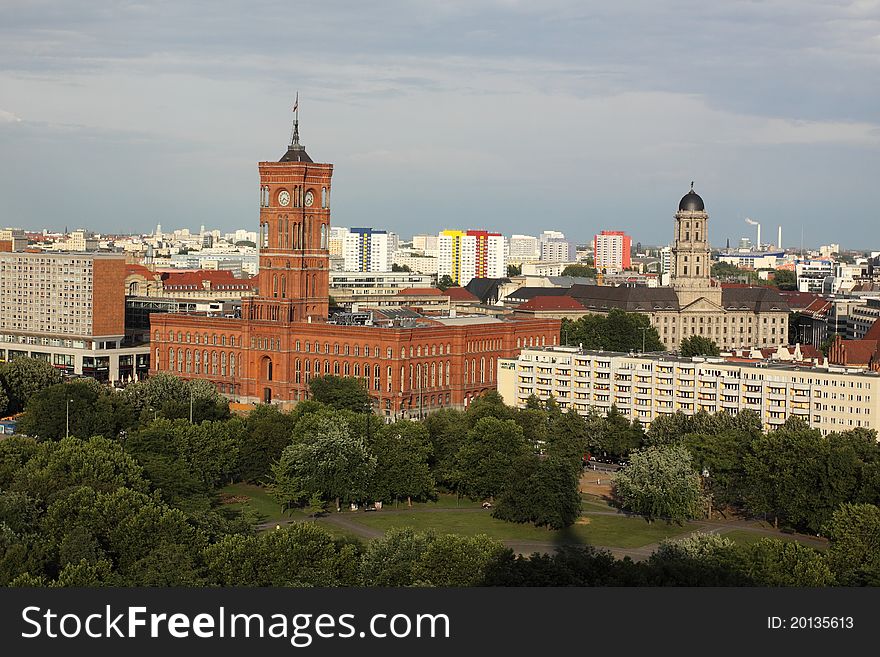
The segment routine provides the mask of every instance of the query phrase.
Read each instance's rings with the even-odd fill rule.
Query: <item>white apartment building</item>
[[[609,272],[620,271],[630,266],[630,257],[631,238],[622,231],[604,231],[594,236],[593,244],[595,268],[599,271],[605,271]]]
[[[343,241],[343,254],[345,271],[364,272],[385,272],[391,270],[391,241],[390,236],[386,231],[369,228],[350,228]]]
[[[543,262],[572,262],[576,260],[576,250],[574,244],[563,239],[550,239],[541,242],[540,259]]]
[[[439,239],[437,235],[425,235],[413,235],[412,244],[413,249],[420,251],[423,255],[428,256],[437,257],[439,246]]]
[[[509,248],[508,257],[511,262],[525,262],[534,261],[540,259],[540,246],[538,238],[534,236],[513,234],[509,240]]]
[[[436,275],[438,270],[438,258],[433,256],[426,256],[415,250],[410,250],[402,249],[395,252],[392,258],[393,264],[408,267],[412,272],[426,274],[432,274]]]
[[[593,408],[605,413],[614,405],[622,413],[647,425],[656,417],[680,412],[691,415],[700,411],[737,413],[748,409],[759,414],[766,429],[778,428],[791,416],[799,417],[824,434],[857,428],[880,429],[880,374],[837,367],[814,367],[756,362],[727,362],[720,358],[683,359],[660,355],[583,351],[575,347],[524,347],[518,357],[498,360],[498,390],[507,404],[522,408],[531,394],[545,400],[552,395],[562,409],[572,408],[585,415]]]
[[[826,278],[833,277],[833,269],[834,261],[827,259],[815,259],[811,260],[797,260],[795,267],[798,290],[802,292],[823,293],[824,286]]]

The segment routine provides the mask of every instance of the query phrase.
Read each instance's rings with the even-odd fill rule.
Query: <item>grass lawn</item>
[[[804,540],[806,537],[781,533],[775,534],[771,536],[765,534],[743,530],[734,530],[721,534],[721,535],[739,544],[746,545],[752,544],[757,542],[763,538],[774,538],[785,541],[796,542],[800,542],[805,545],[821,550],[827,549],[827,544],[816,540]]]
[[[375,514],[354,517],[350,519],[366,526],[382,530],[401,527],[411,527],[419,531],[432,529],[440,533],[451,533],[465,535],[485,534],[501,540],[572,543],[580,542],[605,547],[638,547],[697,530],[697,526],[688,524],[681,526],[659,522],[649,523],[641,519],[622,516],[596,516],[588,519],[589,524],[577,524],[565,531],[552,531],[508,522],[492,518],[489,511],[473,513],[459,513],[451,512]]]
[[[594,495],[581,493],[581,507],[583,513],[587,514],[591,511],[614,511],[618,510],[605,500]]]
[[[245,501],[229,504],[230,508],[241,510],[248,507],[257,511],[263,518],[265,522],[270,522],[293,518],[303,515],[299,512],[295,511],[282,512],[280,505],[273,499],[263,487],[256,485],[244,483],[239,483],[226,486],[221,489],[221,493],[236,497],[249,498]]]

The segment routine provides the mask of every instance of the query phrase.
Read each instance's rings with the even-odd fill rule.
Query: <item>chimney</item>
[[[778,228],[777,247],[780,251],[783,247],[782,246],[782,229],[781,225]]]

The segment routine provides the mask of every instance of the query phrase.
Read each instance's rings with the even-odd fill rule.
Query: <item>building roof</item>
[[[444,295],[444,292],[436,288],[402,288],[397,293],[398,296],[439,296]]]
[[[506,300],[528,300],[536,296],[561,296],[569,294],[570,288],[564,287],[551,287],[523,286],[506,296]]]
[[[451,301],[462,302],[480,302],[479,298],[470,292],[466,288],[458,287],[450,287],[445,290],[444,294],[448,295]]]
[[[158,274],[141,265],[137,264],[126,264],[126,276],[137,274],[149,279],[156,277]]]
[[[585,307],[575,299],[569,296],[563,296],[556,295],[552,296],[536,296],[516,307],[517,311],[542,311],[565,310],[585,312]]]
[[[692,189],[682,198],[679,204],[679,211],[704,211],[704,203],[702,198]]]
[[[670,287],[661,287],[651,288],[643,286],[615,286],[575,285],[567,291],[569,295],[579,301],[586,309],[605,310],[616,308],[631,312],[635,311],[674,310],[680,310],[678,298],[674,290]]]
[[[795,291],[779,291],[778,294],[788,303],[790,310],[796,311],[805,309],[818,299],[823,299],[822,296],[814,293]]]
[[[498,292],[498,288],[503,284],[511,282],[509,278],[504,277],[500,278],[472,278],[464,288],[479,299],[482,303],[486,303],[490,300],[497,300]]]
[[[789,311],[788,305],[775,289],[767,287],[726,288],[722,287],[722,304],[725,309],[732,310],[747,309],[753,312]]]
[[[817,298],[801,311],[803,314],[811,317],[825,319],[828,315],[833,305],[831,301],[821,298]]]
[[[256,288],[256,277],[243,279],[234,277],[230,270],[192,270],[178,272],[163,272],[161,276],[164,289],[171,290],[204,289],[206,281],[210,288],[216,290],[242,290]]]

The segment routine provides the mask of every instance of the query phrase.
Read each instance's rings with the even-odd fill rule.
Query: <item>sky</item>
[[[0,225],[30,229],[87,227],[98,232],[151,232],[155,226],[256,230],[259,210],[258,161],[279,159],[289,143],[294,95],[300,93],[300,137],[314,161],[334,163],[332,225],[386,228],[405,236],[451,228],[484,228],[509,234],[555,229],[582,243],[602,229],[625,230],[644,245],[669,243],[678,201],[694,181],[710,215],[710,237],[715,246],[754,234],[745,217],[761,222],[765,237],[782,224],[785,247],[839,242],[844,249],[880,248],[880,0],[629,1],[549,0],[325,0],[321,2],[240,0],[168,1],[0,0]]]

